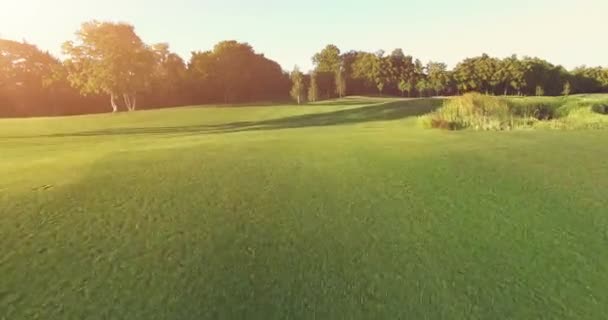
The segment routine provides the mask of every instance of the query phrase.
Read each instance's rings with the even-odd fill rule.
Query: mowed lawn
[[[441,101],[352,98],[323,105],[219,108],[186,108],[48,119],[0,119],[0,319],[507,319],[604,319],[608,313],[608,131],[572,131],[454,132],[419,129],[414,116],[430,111]]]

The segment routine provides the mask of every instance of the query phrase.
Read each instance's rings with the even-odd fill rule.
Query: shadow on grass
[[[221,124],[163,127],[117,128],[103,130],[46,135],[45,137],[71,137],[86,136],[121,135],[154,134],[209,134],[272,130],[354,124],[368,122],[397,120],[409,117],[418,116],[428,113],[442,105],[443,99],[414,99],[412,100],[400,100],[329,112],[308,114],[257,121],[245,121]],[[341,105],[350,105],[346,103]]]

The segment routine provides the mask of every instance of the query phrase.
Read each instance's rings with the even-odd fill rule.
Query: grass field
[[[417,126],[416,116],[433,110],[441,101],[352,98],[320,105],[235,108],[186,108],[64,118],[0,120],[0,319],[290,319],[604,319],[608,313],[608,130],[530,130],[491,132],[426,130]]]

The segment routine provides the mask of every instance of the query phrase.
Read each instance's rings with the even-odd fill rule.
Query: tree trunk
[[[505,87],[504,92],[504,96],[507,96],[508,94],[508,88]]]
[[[136,110],[136,106],[137,98],[136,93],[134,93],[132,94],[131,105],[132,111],[135,111]]]
[[[127,109],[127,111],[131,111],[131,107],[129,97],[129,95],[125,93],[123,95],[123,99],[126,107]]]
[[[115,101],[115,97],[114,93],[111,93],[110,95],[112,111],[114,113],[116,113],[118,109],[118,107]]]

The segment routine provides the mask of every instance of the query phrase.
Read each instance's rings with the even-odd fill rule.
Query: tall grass
[[[522,128],[582,129],[592,129],[608,128],[608,99],[602,99],[595,97],[582,96],[568,97],[511,97],[507,98],[484,95],[477,93],[471,93],[445,101],[443,107],[430,114],[423,116],[419,120],[424,127],[431,128],[438,128],[452,130],[467,129],[500,131]]]
[[[455,130],[460,129],[471,128],[477,130],[508,130],[514,127],[514,118],[506,99],[483,95],[476,93],[471,93],[453,99],[447,100],[442,108],[420,119],[424,125],[428,127]]]

